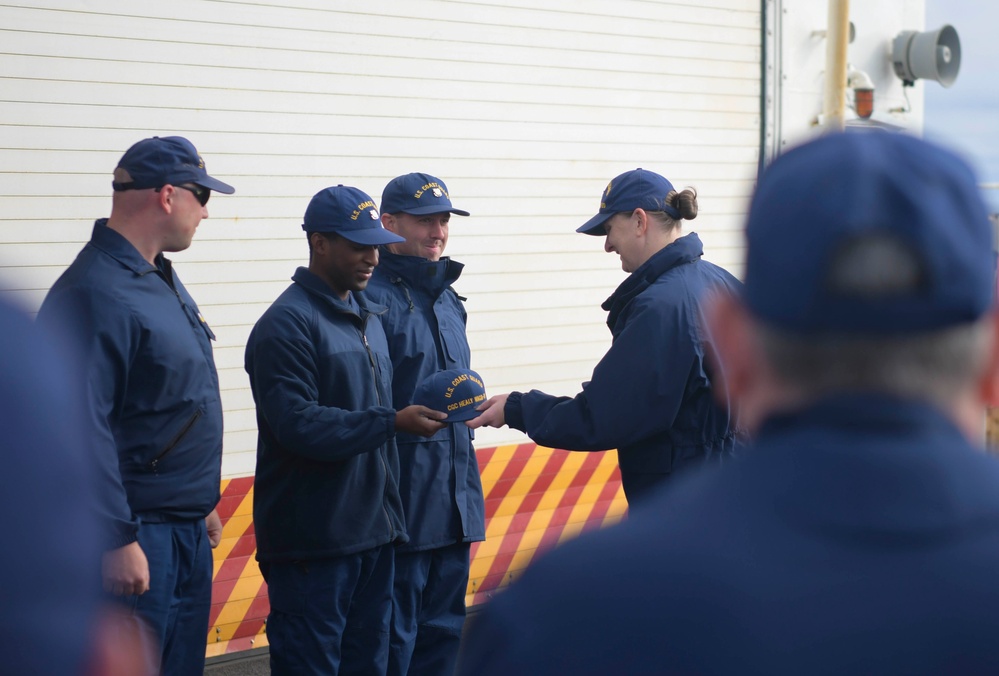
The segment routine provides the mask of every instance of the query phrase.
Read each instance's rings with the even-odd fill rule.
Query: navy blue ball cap
[[[747,245],[744,298],[750,311],[766,324],[800,334],[895,334],[939,329],[974,321],[993,305],[995,271],[992,228],[973,172],[965,162],[949,150],[905,134],[872,132],[830,134],[791,150],[776,159],[762,175],[751,204],[746,231]],[[856,259],[891,252],[892,265],[857,267]]]
[[[440,179],[425,173],[411,173],[393,178],[382,191],[381,212],[386,214],[405,213],[413,215],[422,215],[446,212],[463,216],[470,216],[469,212],[454,208],[450,200],[446,184]]]
[[[675,189],[673,185],[664,177],[654,172],[639,168],[621,174],[610,181],[604,190],[601,200],[599,213],[575,230],[580,233],[598,236],[606,235],[605,223],[616,213],[631,212],[639,208],[648,211],[663,211],[676,220],[680,218],[679,212],[666,202],[666,196]]]
[[[450,423],[471,420],[480,414],[475,408],[486,400],[485,387],[481,378],[476,372],[469,369],[451,369],[437,372],[423,379],[418,385],[413,398],[413,404],[422,405],[434,410],[448,413],[446,422]]]
[[[307,232],[328,232],[335,233],[355,243],[370,246],[402,242],[406,240],[382,227],[378,211],[371,197],[358,188],[340,185],[323,189],[312,197],[306,211],[302,228]]]
[[[176,185],[191,183],[225,194],[231,194],[236,191],[233,187],[207,174],[205,163],[192,143],[185,138],[178,136],[147,138],[136,143],[127,150],[117,165],[113,187],[117,191],[161,188],[165,184]]]

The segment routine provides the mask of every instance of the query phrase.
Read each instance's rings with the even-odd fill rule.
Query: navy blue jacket
[[[82,421],[83,400],[77,386],[79,368],[60,348],[64,346],[0,297],[0,459],[0,514],[4,514],[4,548],[0,556],[0,651],[3,673],[78,675],[93,671],[94,625],[104,603],[100,596],[102,531],[92,507],[98,499],[92,479],[94,460],[88,444],[91,434]]]
[[[463,265],[446,257],[434,262],[418,257],[393,254],[382,248],[380,261],[364,294],[389,309],[380,316],[388,338],[393,367],[393,405],[397,410],[410,405],[416,388],[422,379],[441,370],[470,367],[470,352],[465,332],[466,314],[460,299],[451,287],[462,271]],[[483,492],[470,430],[462,423],[454,423],[429,438],[400,432],[396,437],[400,458],[400,489],[410,541],[403,549],[424,550],[456,543],[483,540],[485,536]]]
[[[136,540],[137,521],[193,520],[206,517],[219,501],[222,446],[222,408],[211,342],[215,337],[189,294],[175,274],[169,260],[159,254],[153,267],[122,235],[106,226],[106,218],[96,221],[90,241],[52,287],[39,312],[39,321],[73,336],[87,375],[87,419],[93,438],[102,499],[100,509],[107,528],[107,548],[117,548]]]
[[[631,506],[677,471],[732,455],[735,439],[729,410],[716,405],[711,392],[712,378],[700,326],[700,300],[707,291],[720,286],[734,292],[742,285],[728,272],[702,259],[703,247],[693,232],[664,247],[630,275],[601,307],[609,312],[607,322],[613,336],[612,346],[595,368],[591,379],[575,397],[557,397],[535,390],[509,395],[504,411],[507,425],[527,433],[533,441],[546,446],[579,451],[594,451],[617,448],[623,487]]]
[[[254,491],[254,519],[259,561],[288,561],[345,556],[406,538],[398,487],[399,464],[395,443],[395,411],[391,405],[391,364],[384,332],[375,314],[385,310],[355,295],[361,314],[336,296],[327,284],[306,268],[299,268],[293,277],[294,283],[279,296],[251,330],[244,359],[256,407],[258,430],[257,464]]]
[[[943,414],[927,405],[870,395],[832,397],[802,412],[769,420],[754,445],[725,466],[695,475],[676,490],[665,492],[622,524],[571,543],[543,559],[489,606],[473,626],[464,674],[531,674],[974,674],[999,673],[999,578],[999,462],[973,446]]]

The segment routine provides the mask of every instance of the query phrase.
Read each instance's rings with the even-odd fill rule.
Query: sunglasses
[[[202,206],[206,206],[209,201],[211,190],[200,186],[178,185],[174,186],[191,192]]]
[[[203,207],[208,203],[211,190],[200,186],[178,185],[173,186],[191,192]],[[120,192],[132,190],[138,190],[135,186],[134,182],[125,183],[113,182],[113,191]],[[163,186],[153,189],[159,193]]]

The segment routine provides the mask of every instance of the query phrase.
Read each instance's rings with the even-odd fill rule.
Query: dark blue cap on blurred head
[[[442,180],[425,173],[409,173],[395,178],[387,184],[383,191],[380,211],[387,214],[404,213],[415,215],[422,215],[446,212],[463,216],[469,216],[469,212],[454,208],[450,200],[447,187]]]
[[[908,135],[879,132],[828,135],[783,154],[764,172],[754,195],[747,224],[746,303],[752,313],[768,325],[798,333],[891,334],[934,330],[972,321],[983,315],[993,303],[995,271],[992,228],[972,169],[952,152]]]
[[[192,183],[225,194],[231,194],[235,191],[233,187],[207,174],[205,163],[192,143],[185,138],[178,136],[165,137],[153,137],[137,142],[128,149],[119,161],[112,186],[115,191],[154,189],[168,184],[173,185]]]
[[[306,211],[302,228],[307,232],[326,232],[335,233],[355,243],[369,246],[401,242],[406,240],[382,227],[378,211],[371,197],[357,188],[341,185],[326,188],[316,194],[311,200]]]
[[[646,211],[665,211],[671,218],[679,219],[680,215],[675,208],[666,203],[666,196],[674,190],[673,185],[664,177],[654,172],[639,168],[619,175],[608,183],[602,195],[599,213],[578,228],[576,232],[599,236],[606,235],[605,222],[617,213],[633,211],[640,208]]]
[[[448,413],[446,423],[469,421],[480,414],[475,408],[486,399],[485,388],[481,378],[476,372],[469,369],[453,369],[438,372],[422,380],[415,391],[413,403],[425,406],[434,410]]]

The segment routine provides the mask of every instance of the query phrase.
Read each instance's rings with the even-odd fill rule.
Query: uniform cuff
[[[521,404],[522,393],[514,391],[509,394],[504,407],[504,419],[507,426],[511,428],[526,432]]]
[[[396,419],[397,411],[390,408],[389,413],[386,417],[386,435],[388,440],[393,439],[396,435],[396,427],[395,423]]]
[[[137,541],[138,524],[133,522],[126,522],[118,526],[115,532],[110,539],[108,543],[107,550],[117,549],[125,546]]]

